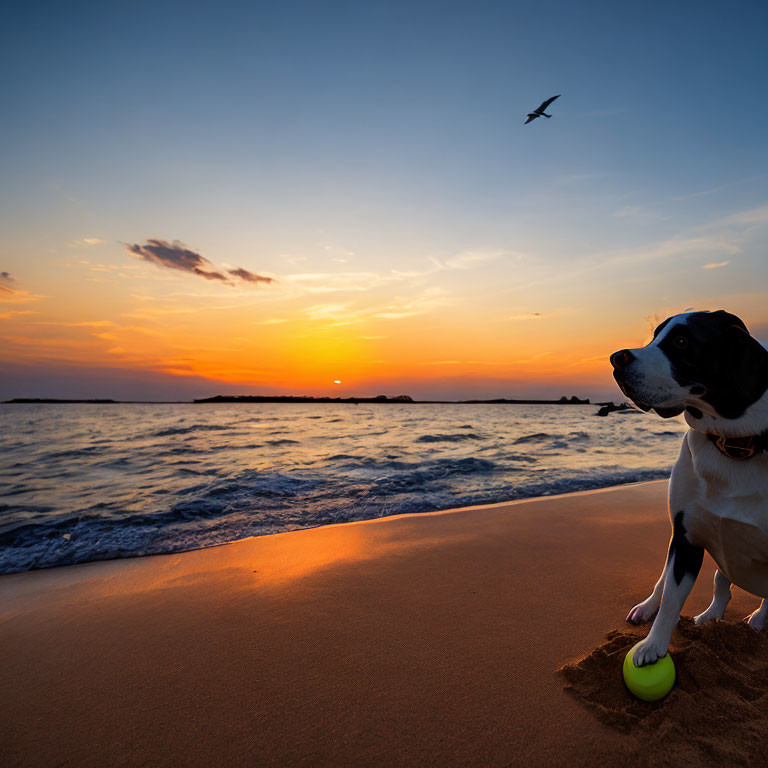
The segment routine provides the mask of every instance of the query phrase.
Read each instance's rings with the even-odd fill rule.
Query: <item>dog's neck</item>
[[[686,409],[685,420],[694,431],[705,434],[722,455],[732,460],[743,461],[768,452],[768,393],[764,393],[763,397],[755,403],[738,419],[725,419],[711,411],[707,413],[694,407]]]
[[[768,390],[761,398],[748,407],[744,413],[737,419],[725,419],[710,408],[708,404],[700,403],[687,407],[685,413],[685,419],[689,427],[698,432],[726,438],[764,438],[768,433]]]

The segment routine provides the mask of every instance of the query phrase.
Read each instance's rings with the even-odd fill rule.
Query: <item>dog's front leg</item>
[[[669,558],[650,596],[640,603],[634,606],[629,612],[626,618],[626,621],[633,624],[643,624],[649,622],[657,614],[661,602],[665,579],[666,574],[669,567]]]
[[[688,538],[684,524],[684,512],[676,513],[673,524],[673,534],[670,542],[668,559],[663,578],[663,589],[660,608],[647,637],[637,646],[633,659],[637,667],[653,663],[659,658],[666,655],[673,630],[677,623],[684,603],[695,581],[701,566],[704,552],[703,548],[693,545]]]

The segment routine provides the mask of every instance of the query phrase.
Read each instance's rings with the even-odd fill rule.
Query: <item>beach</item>
[[[652,728],[613,723],[571,689],[562,668],[581,663],[614,629],[644,635],[648,628],[631,629],[623,622],[628,608],[648,595],[664,562],[669,531],[666,513],[666,480],[471,508],[348,523],[258,537],[191,552],[92,563],[0,576],[2,765],[12,766],[286,766],[391,766],[454,765],[525,766],[716,764],[724,755],[750,763],[768,747],[762,725],[732,724],[710,740],[683,727],[696,702],[690,670],[680,669],[680,686],[650,714],[661,724]],[[718,633],[741,632],[743,627],[731,624],[756,608],[757,599],[737,589]],[[695,615],[709,603],[714,565],[708,558],[683,614]],[[751,706],[765,709],[765,669],[756,670]],[[610,706],[633,706],[620,686],[612,689]],[[733,694],[726,679],[719,681],[724,696]]]

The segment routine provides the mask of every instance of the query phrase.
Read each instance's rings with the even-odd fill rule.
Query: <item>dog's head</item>
[[[652,341],[644,347],[621,350],[610,356],[616,381],[624,393],[642,410],[654,410],[665,419],[686,411],[688,420],[705,420],[708,428],[726,427],[729,421],[739,432],[746,433],[742,422],[748,410],[762,399],[768,389],[768,351],[750,335],[744,323],[736,315],[721,310],[714,312],[693,312],[676,315],[667,319],[656,328]],[[764,429],[767,425],[751,425]]]

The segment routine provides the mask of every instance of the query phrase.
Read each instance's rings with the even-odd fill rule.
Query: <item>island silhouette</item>
[[[351,397],[320,397],[304,395],[219,395],[187,401],[123,401],[111,399],[73,399],[20,397],[3,401],[4,404],[108,404],[187,403],[203,404],[218,403],[310,403],[357,404],[361,403],[378,404],[507,404],[530,405],[540,404],[553,405],[577,405],[590,404],[589,398],[582,399],[574,395],[568,397],[564,395],[558,399],[512,399],[508,398],[453,400],[417,400],[405,394],[393,396],[386,395]]]

